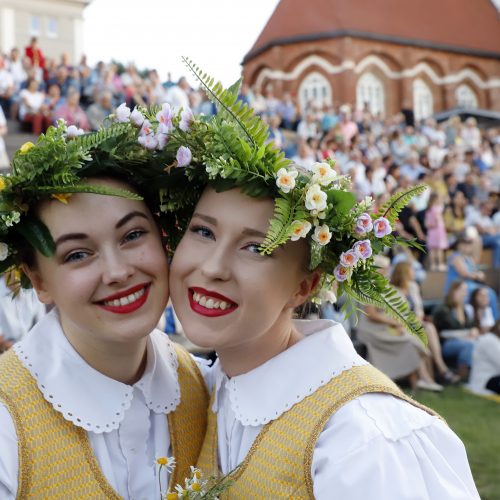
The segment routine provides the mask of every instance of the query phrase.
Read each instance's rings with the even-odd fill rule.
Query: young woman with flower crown
[[[435,413],[408,398],[389,380],[359,356],[340,324],[325,320],[309,321],[293,320],[293,311],[320,289],[329,289],[334,278],[347,296],[382,307],[416,333],[421,330],[407,305],[376,270],[372,256],[395,241],[392,231],[397,213],[412,194],[402,193],[384,208],[384,216],[370,216],[368,199],[356,205],[345,178],[338,178],[328,163],[314,164],[311,174],[294,168],[267,144],[265,128],[246,106],[236,102],[236,91],[216,85],[188,62],[219,108],[219,115],[210,122],[194,121],[185,137],[174,137],[190,149],[191,161],[187,168],[171,170],[173,189],[166,198],[187,216],[176,222],[181,238],[172,261],[170,282],[173,304],[188,338],[196,344],[216,349],[218,358],[208,377],[212,393],[208,416],[208,430],[198,465],[207,474],[232,473],[233,484],[222,498],[301,498],[397,499],[414,498],[465,499],[478,498],[462,442]],[[199,199],[183,200],[177,194],[184,190],[198,193]]]
[[[191,357],[155,328],[169,297],[167,257],[159,228],[161,176],[165,165],[175,160],[175,154],[161,148],[163,127],[154,126],[137,109],[130,121],[130,111],[122,106],[117,114],[118,122],[95,134],[75,138],[80,132],[61,123],[41,137],[36,145],[25,144],[13,159],[13,175],[1,178],[0,212],[1,270],[23,268],[22,285],[32,284],[42,302],[56,306],[21,342],[0,358],[0,499],[39,498],[151,499],[160,497],[160,489],[167,490],[165,467],[160,478],[154,458],[174,455],[178,464],[171,478],[172,483],[182,482],[197,459],[205,431],[207,396],[203,379]],[[171,124],[172,114],[167,106],[158,111],[157,121]]]

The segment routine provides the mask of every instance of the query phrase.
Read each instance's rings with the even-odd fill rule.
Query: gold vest
[[[45,400],[28,370],[23,366],[14,352],[10,351],[0,356],[0,400],[7,408],[13,419],[18,439],[19,469],[17,499],[52,499],[50,500],[87,499],[100,500],[121,498],[108,483],[100,468],[91,448],[86,431],[68,421]],[[208,396],[201,373],[189,354],[181,347],[174,343],[178,361],[178,376],[181,393],[181,401],[177,408],[167,416],[173,456],[176,458],[177,465],[170,479],[170,486],[184,482],[184,478],[189,476],[189,466],[196,463],[205,434]]]
[[[242,463],[233,474],[234,483],[221,495],[222,499],[266,499],[291,498],[299,500],[304,499],[314,499],[311,468],[315,444],[324,427],[333,414],[346,403],[366,393],[387,393],[402,399],[435,415],[435,413],[406,396],[388,377],[369,364],[347,370],[292,407],[275,420],[270,422],[263,427]],[[208,476],[219,476],[217,440],[217,416],[211,410],[211,403],[208,410],[207,433],[197,466]]]

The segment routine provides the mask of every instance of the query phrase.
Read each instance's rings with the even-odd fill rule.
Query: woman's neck
[[[291,322],[289,324],[280,328],[274,328],[272,332],[268,332],[257,338],[245,343],[226,348],[217,349],[217,353],[222,367],[227,376],[232,377],[246,373],[254,369],[283,352],[303,338],[303,334],[298,331]]]
[[[96,339],[90,335],[74,334],[62,324],[64,333],[69,342],[86,363],[99,372],[108,377],[128,385],[132,385],[138,381],[142,376],[146,367],[147,353],[147,337],[129,342],[119,342],[107,341],[100,339]]]

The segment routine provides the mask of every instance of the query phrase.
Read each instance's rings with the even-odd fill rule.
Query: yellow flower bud
[[[19,151],[20,151],[21,154],[26,154],[30,149],[34,147],[34,144],[31,142],[26,142],[21,146]]]
[[[0,191],[4,190],[7,184],[4,177],[2,176],[0,176]]]
[[[68,204],[68,200],[71,196],[73,194],[69,193],[62,193],[60,194],[52,194],[52,198],[53,198],[59,201],[64,204]]]

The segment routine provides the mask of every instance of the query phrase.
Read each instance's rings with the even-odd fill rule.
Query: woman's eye
[[[191,232],[205,238],[215,239],[213,232],[208,228],[204,226],[192,226],[190,229]]]
[[[79,250],[80,251],[75,251],[69,254],[64,257],[64,263],[78,262],[84,260],[89,254],[88,252]]]
[[[141,236],[145,234],[145,231],[143,230],[133,230],[126,235],[124,239],[125,242],[132,241],[139,239]]]
[[[255,253],[260,255],[260,250],[261,244],[255,243],[249,243],[251,244],[247,244],[244,248],[252,253]]]

